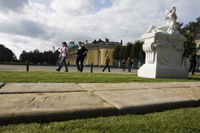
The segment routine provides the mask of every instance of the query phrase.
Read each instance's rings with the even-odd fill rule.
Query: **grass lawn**
[[[191,75],[190,74],[189,79],[160,79],[142,78],[136,76],[138,75],[134,74],[123,74],[103,73],[80,73],[70,72],[66,73],[62,72],[47,72],[35,71],[33,72],[29,71],[30,72],[23,71],[0,71],[0,82],[9,83],[36,83],[40,82],[42,83],[46,82],[53,83],[112,83],[141,82],[191,82],[200,81],[200,75]]]
[[[0,132],[13,133],[17,132],[34,133],[56,133],[67,132],[71,133],[88,132],[94,133],[98,132],[105,133],[142,133],[146,132],[147,133],[184,133],[200,133],[200,107],[196,108],[188,108],[173,110],[164,111],[164,112],[153,113],[142,115],[134,115],[116,116],[104,117],[85,119],[80,119],[60,122],[40,123],[21,124],[13,125],[15,124],[4,126],[0,126]]]
[[[132,115],[116,116],[104,117],[85,119],[81,119],[59,122],[41,123],[19,124],[12,124],[8,125],[0,126],[0,133],[13,133],[17,132],[34,133],[43,133],[72,132],[96,132],[127,133],[127,132],[134,133],[144,132],[161,133],[165,132],[172,133],[170,132],[196,133],[200,133],[200,106],[195,108],[186,108],[174,110],[167,110],[167,111],[151,113],[143,115]],[[0,71],[0,82],[9,83],[37,83],[39,82],[62,83],[66,82],[71,83],[107,83],[142,82],[191,82],[200,81],[200,75],[190,75],[189,79],[160,79],[140,78],[135,74],[123,74],[101,73],[75,73],[71,72],[67,73],[59,72],[34,72],[4,71]]]

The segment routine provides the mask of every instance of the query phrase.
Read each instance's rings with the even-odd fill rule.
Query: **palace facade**
[[[82,45],[88,49],[88,51],[87,56],[86,56],[84,61],[84,65],[91,65],[92,62],[94,66],[104,66],[105,64],[105,58],[108,53],[110,60],[109,66],[113,66],[114,62],[113,61],[112,54],[115,46],[118,44],[122,45],[122,41],[120,42],[109,42],[109,40],[107,39],[104,41],[100,39],[98,41],[94,40],[92,43],[88,43],[86,39],[86,44],[82,43]],[[78,46],[78,45],[73,42],[70,42],[70,44],[68,44],[69,50],[69,55],[67,61],[69,65],[76,65],[76,57]]]

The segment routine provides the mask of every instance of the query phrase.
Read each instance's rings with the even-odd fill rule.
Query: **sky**
[[[74,41],[77,45],[78,41],[84,42],[87,40],[90,42],[100,39],[105,40],[106,37],[110,41],[117,42],[123,41],[123,46],[128,42],[134,42],[139,39],[147,30],[152,25],[159,26],[166,25],[166,20],[163,19],[166,10],[174,6],[176,7],[176,13],[178,17],[177,22],[183,22],[185,25],[192,21],[196,21],[196,18],[200,16],[200,4],[199,0],[0,0],[0,44],[3,44],[14,52],[19,60],[19,56],[22,52],[24,50],[28,52],[33,51],[37,48],[40,52],[52,50],[54,45],[55,48],[61,47],[63,41],[67,42]]]

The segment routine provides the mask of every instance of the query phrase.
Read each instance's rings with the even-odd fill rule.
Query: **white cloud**
[[[1,37],[0,43],[11,49],[18,57],[23,50],[30,51],[37,49],[46,51],[51,50],[53,46],[60,47],[63,41],[67,42],[72,41],[78,42],[87,40],[91,42],[95,39],[103,39],[107,38],[111,41],[116,41],[120,42],[122,38],[125,45],[128,42],[133,42],[140,38],[141,35],[144,34],[150,25],[160,26],[166,24],[166,20],[163,20],[165,10],[175,6],[177,7],[177,11],[178,21],[186,23],[190,21],[195,21],[196,18],[199,17],[200,7],[198,0],[189,1],[187,0],[147,0],[136,1],[130,0],[110,0],[114,4],[107,8],[103,8],[97,12],[94,12],[94,5],[92,5],[92,0],[52,0],[50,6],[33,2],[26,3],[26,0],[17,0],[21,3],[25,3],[27,4],[18,4],[20,8],[14,8],[19,10],[13,10],[8,7],[4,7],[5,11],[9,9],[9,14],[6,14],[0,11],[0,39]]]
[[[101,3],[104,4],[105,2],[105,0],[101,0]]]
[[[60,15],[75,16],[80,15],[84,15],[92,13],[94,9],[93,5],[88,1],[90,0],[53,0],[50,6],[54,11]]]

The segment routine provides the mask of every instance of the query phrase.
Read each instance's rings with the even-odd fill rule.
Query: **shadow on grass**
[[[197,78],[193,77],[190,77],[187,79],[191,80],[195,80],[200,81],[200,78],[196,77]]]

